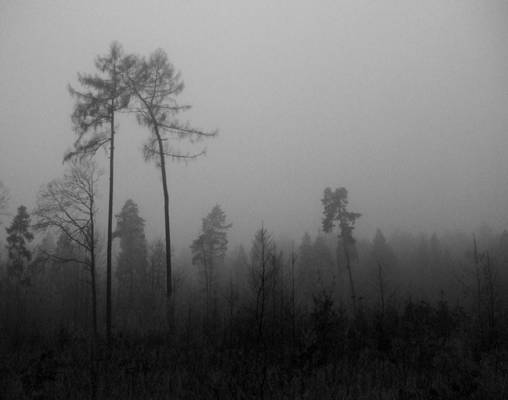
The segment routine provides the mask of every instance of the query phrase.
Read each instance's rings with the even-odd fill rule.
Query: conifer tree
[[[179,74],[169,61],[165,52],[160,49],[152,53],[148,59],[135,56],[128,57],[128,62],[131,66],[124,75],[125,79],[133,96],[136,100],[131,109],[135,112],[139,124],[148,128],[151,133],[144,148],[144,155],[146,160],[154,159],[161,172],[164,210],[166,260],[166,313],[169,332],[173,329],[173,319],[174,307],[172,273],[170,222],[169,203],[169,193],[167,181],[166,158],[185,160],[194,159],[203,154],[204,150],[194,154],[185,154],[171,147],[169,140],[173,138],[182,139],[187,139],[193,142],[202,138],[215,136],[217,132],[208,132],[193,128],[186,124],[181,123],[176,117],[178,113],[190,109],[189,105],[180,105],[175,98],[182,92],[184,85]]]
[[[313,245],[313,251],[317,282],[321,291],[327,291],[331,289],[330,286],[334,281],[334,265],[335,265],[332,253],[323,235],[318,235],[315,239]]]
[[[299,292],[305,294],[305,297],[310,298],[315,290],[314,261],[312,244],[312,240],[309,234],[305,231],[298,249],[298,282]]]
[[[215,305],[216,297],[217,264],[223,262],[227,249],[228,240],[227,239],[227,231],[233,225],[226,222],[226,216],[220,206],[216,205],[202,221],[202,232],[194,241],[191,246],[192,254],[192,263],[200,267],[200,272],[205,286],[206,306],[206,315],[208,320],[210,313],[210,307],[213,300],[215,313],[216,309]]]
[[[250,256],[251,260],[250,273],[250,284],[255,296],[255,316],[257,328],[257,342],[264,340],[264,329],[266,314],[266,307],[269,293],[269,289],[277,273],[276,266],[274,262],[276,255],[276,248],[271,236],[263,225],[256,233],[252,246]]]
[[[396,268],[397,260],[394,251],[388,243],[385,237],[380,229],[377,229],[376,234],[373,240],[372,247],[371,255],[375,264],[380,263],[384,271],[385,270],[393,270]]]
[[[26,247],[27,243],[31,242],[34,237],[30,230],[31,221],[29,215],[25,206],[21,205],[18,209],[16,216],[14,217],[10,226],[6,229],[7,235],[7,246],[9,262],[8,267],[8,277],[26,285],[30,283],[30,282],[26,269],[27,263],[32,259],[32,252]]]
[[[128,106],[130,98],[130,92],[121,78],[129,66],[119,43],[113,42],[107,55],[97,57],[95,64],[99,74],[78,74],[78,80],[82,88],[78,90],[69,85],[69,90],[72,96],[77,98],[72,116],[72,121],[78,137],[74,145],[74,149],[65,155],[64,160],[79,156],[95,154],[100,148],[104,148],[109,145],[109,183],[108,206],[107,248],[106,269],[107,276],[106,291],[106,325],[108,342],[110,342],[111,334],[112,304],[111,305],[112,237],[113,195],[114,179],[114,159],[116,124],[116,115]]]
[[[355,239],[353,237],[353,230],[356,221],[362,214],[348,211],[348,192],[344,187],[338,188],[333,191],[328,187],[324,191],[322,202],[324,208],[323,213],[322,227],[324,232],[331,232],[337,224],[338,230],[338,239],[344,253],[346,261],[346,268],[348,272],[352,302],[353,304],[353,310],[356,314],[356,295],[351,267],[352,257],[354,250]]]
[[[138,206],[133,200],[129,199],[124,205],[120,213],[116,216],[117,220],[117,226],[114,236],[120,238],[120,248],[116,273],[119,284],[119,294],[120,302],[124,309],[124,312],[129,312],[139,308],[140,294],[145,288],[147,274],[148,260],[147,244],[144,229],[145,221],[139,214]]]

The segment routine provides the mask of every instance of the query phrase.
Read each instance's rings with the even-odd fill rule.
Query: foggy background
[[[459,229],[470,232],[485,223],[500,231],[508,224],[508,132],[508,3],[503,1],[264,1],[105,1],[0,1],[0,178],[11,191],[10,214],[21,204],[33,209],[39,186],[63,174],[62,156],[75,140],[70,119],[73,101],[67,91],[67,84],[77,85],[77,72],[95,73],[94,58],[107,52],[111,41],[118,40],[127,52],[145,55],[160,47],[164,49],[187,85],[179,100],[194,107],[179,117],[204,130],[220,129],[218,138],[193,145],[195,152],[206,146],[208,155],[188,164],[171,162],[168,167],[174,248],[188,247],[199,231],[202,217],[218,202],[234,225],[229,236],[232,244],[250,241],[262,220],[270,231],[299,239],[305,230],[314,235],[320,230],[323,188],[344,186],[349,190],[350,209],[362,213],[356,235],[372,237],[377,227],[388,233],[397,228],[428,233]],[[163,234],[163,209],[159,169],[143,161],[141,146],[149,133],[126,114],[119,119],[115,163],[115,214],[129,197],[139,205],[149,239]],[[101,180],[101,231],[106,232],[107,172]],[[97,159],[106,167],[103,151]]]

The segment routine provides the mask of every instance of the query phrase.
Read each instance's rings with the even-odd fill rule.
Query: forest
[[[203,130],[181,121],[180,116],[191,107],[177,100],[184,88],[183,80],[163,49],[144,56],[126,53],[118,42],[113,42],[107,53],[96,58],[94,72],[80,73],[68,89],[73,105],[69,151],[62,155],[62,174],[38,189],[34,209],[10,203],[9,189],[0,183],[0,220],[5,233],[0,252],[0,397],[7,399],[418,399],[504,399],[508,397],[508,231],[496,231],[485,225],[473,232],[451,231],[441,234],[416,234],[400,229],[388,234],[378,229],[365,239],[355,234],[358,221],[366,218],[350,199],[348,190],[339,179],[333,187],[322,187],[320,233],[292,232],[297,241],[278,236],[277,228],[259,218],[259,225],[251,227],[251,241],[231,247],[231,228],[235,225],[222,205],[204,196],[209,212],[201,216],[201,229],[183,249],[173,247],[172,239],[180,233],[172,227],[171,199],[173,190],[168,179],[173,161],[207,163],[200,143],[216,138],[217,130]],[[142,156],[160,177],[160,225],[164,234],[157,238],[145,231],[145,221],[135,198],[129,199],[117,210],[114,206],[116,177],[123,172],[115,168],[115,140],[123,134],[116,122],[120,116],[132,118],[146,138]],[[107,168],[99,168],[96,158],[105,151]],[[106,182],[108,190],[99,196],[99,182]],[[106,219],[100,218],[99,207],[107,211]],[[7,208],[17,209],[8,219]]]

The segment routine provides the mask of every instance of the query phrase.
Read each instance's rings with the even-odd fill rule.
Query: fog
[[[196,152],[206,147],[207,155],[186,164],[170,162],[168,170],[174,246],[187,248],[200,229],[201,220],[215,204],[220,204],[233,224],[229,239],[233,243],[249,242],[262,221],[271,232],[299,240],[306,230],[315,236],[321,226],[321,199],[325,186],[348,188],[351,209],[362,213],[356,234],[371,238],[378,227],[388,232],[398,229],[427,233],[458,229],[471,232],[484,222],[499,231],[508,226],[508,136],[505,131],[508,124],[508,4],[503,1],[427,1],[423,2],[369,1],[214,1],[72,2],[66,1],[22,2],[4,0],[0,5],[0,178],[11,192],[10,211],[13,216],[19,203],[33,208],[39,186],[63,174],[62,156],[75,140],[70,118],[74,102],[67,92],[67,84],[77,85],[77,72],[93,73],[95,56],[106,53],[111,42],[117,39],[128,53],[147,55],[157,48],[164,49],[187,85],[179,99],[193,108],[179,117],[202,129],[218,129],[219,137],[184,147]],[[148,133],[126,114],[119,119],[116,152],[115,213],[129,197],[139,204],[149,238],[163,235],[163,210],[159,169],[143,160],[141,147]],[[101,181],[100,209],[104,216],[107,209],[106,172]],[[106,159],[102,151],[98,159],[105,168]]]
[[[32,1],[0,0],[0,365],[1,399],[56,398],[120,399],[137,398],[438,399],[508,399],[508,391],[508,113],[508,2],[503,0],[349,1],[258,0]],[[181,85],[165,55],[184,79],[185,88],[174,101]],[[102,145],[92,161],[85,155],[92,145]],[[147,140],[153,147],[153,161],[145,162]],[[114,164],[114,190],[109,187],[109,165]],[[106,126],[95,123],[116,121],[116,135]],[[100,69],[99,55],[105,71],[96,79],[88,79]],[[107,158],[114,137],[114,163]],[[195,160],[168,156],[200,154]],[[104,172],[96,185],[97,167]],[[177,105],[193,106],[184,112]]]

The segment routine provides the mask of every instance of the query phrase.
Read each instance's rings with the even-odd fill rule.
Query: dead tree
[[[82,257],[67,257],[56,254],[46,253],[47,258],[62,263],[78,263],[87,268],[90,274],[90,280],[92,303],[92,316],[93,338],[96,343],[98,332],[97,319],[96,268],[96,259],[97,241],[95,224],[96,208],[95,202],[96,194],[96,185],[100,175],[94,162],[84,159],[80,161],[73,161],[69,169],[62,179],[53,180],[42,188],[38,193],[37,204],[34,214],[37,219],[35,226],[38,230],[52,230],[63,234],[69,241],[81,250]]]

